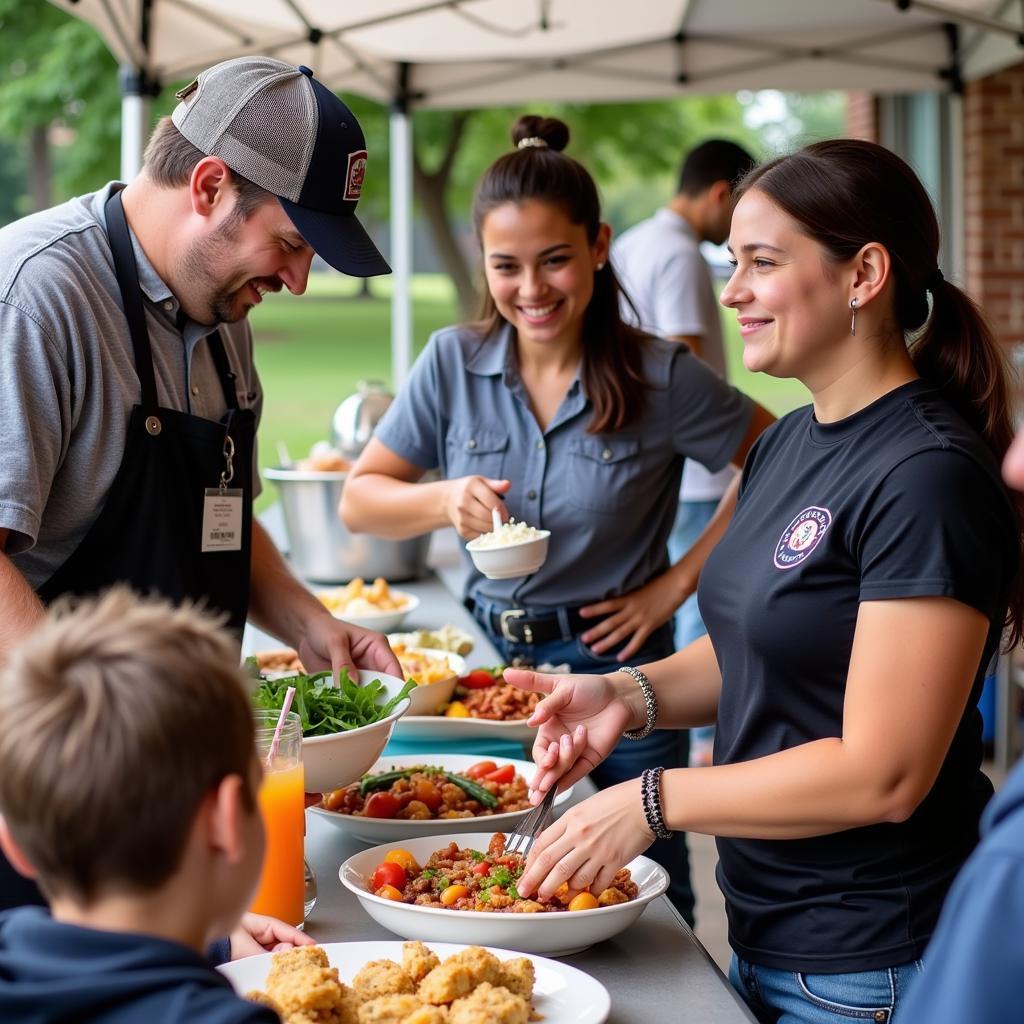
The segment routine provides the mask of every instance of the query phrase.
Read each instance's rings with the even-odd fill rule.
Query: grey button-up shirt
[[[753,403],[678,344],[652,338],[645,350],[646,403],[642,416],[618,433],[588,434],[593,411],[578,374],[546,431],[539,428],[518,370],[514,331],[508,326],[486,339],[469,327],[451,327],[435,333],[415,365],[406,385],[379,424],[375,436],[395,454],[425,469],[439,468],[447,479],[473,475],[512,480],[512,487],[505,500],[512,517],[551,531],[548,559],[537,573],[525,579],[488,580],[475,571],[467,553],[469,595],[538,612],[563,605],[576,606],[633,590],[668,569],[667,539],[674,519],[683,460],[692,457],[714,471],[729,463],[745,434],[752,415]]]
[[[11,530],[6,551],[33,588],[44,583],[80,543],[102,508],[122,459],[130,409],[140,398],[140,387],[105,228],[104,206],[112,185],[16,222],[0,230],[0,458],[0,528]],[[159,405],[217,421],[227,412],[222,388],[205,339],[215,328],[186,320],[179,325],[179,304],[132,235],[151,346]],[[236,382],[239,406],[261,412],[262,392],[252,360],[252,337],[247,321],[221,326],[221,333]],[[260,490],[254,462],[255,488]]]

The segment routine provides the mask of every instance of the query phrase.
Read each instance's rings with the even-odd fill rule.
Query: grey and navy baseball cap
[[[362,129],[349,108],[304,66],[295,66],[267,57],[245,57],[224,61],[202,72],[195,81],[176,95],[180,101],[170,116],[178,131],[202,153],[222,159],[229,168],[277,197],[301,236],[328,264],[347,274],[361,278],[390,273],[390,268],[355,215],[365,175],[368,154]]]

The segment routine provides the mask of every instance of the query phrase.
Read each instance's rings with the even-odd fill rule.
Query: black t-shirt
[[[846,682],[859,602],[925,596],[948,596],[981,611],[992,623],[968,705],[932,791],[905,823],[880,824],[799,840],[719,839],[718,881],[726,897],[731,945],[741,957],[763,966],[824,974],[894,966],[921,956],[952,878],[976,841],[978,819],[992,788],[981,771],[981,721],[976,706],[986,668],[997,646],[1017,558],[1016,517],[993,456],[982,440],[930,385],[914,380],[840,422],[819,424],[808,406],[773,424],[750,452],[733,521],[702,572],[698,599],[722,672],[723,682],[715,744],[715,764],[744,762],[817,739],[841,736]]]

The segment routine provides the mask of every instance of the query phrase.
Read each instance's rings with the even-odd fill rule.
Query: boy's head
[[[681,167],[677,192],[682,197],[702,205],[701,227],[703,239],[720,245],[728,236],[733,204],[732,189],[755,164],[754,158],[742,147],[727,140],[711,139],[689,151]]]
[[[242,911],[258,879],[264,838],[255,799],[261,771],[255,753],[253,720],[233,644],[210,617],[116,588],[98,599],[60,607],[17,650],[0,676],[0,810],[7,830],[0,829],[0,840],[16,865],[29,864],[46,896],[88,906],[109,895],[151,894],[195,862],[220,887],[210,916],[227,918]]]

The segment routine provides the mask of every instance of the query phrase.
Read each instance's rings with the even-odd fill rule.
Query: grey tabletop
[[[563,959],[599,980],[611,994],[613,1024],[651,1024],[668,1021],[690,1024],[733,1024],[755,1021],[714,961],[665,897],[660,897],[649,905],[636,923],[621,935]],[[318,900],[305,925],[310,935],[322,942],[396,939],[363,911],[355,897],[339,883],[338,870],[343,861],[367,846],[312,815],[307,815],[306,856],[318,879]],[[430,560],[437,574],[401,587],[421,598],[419,607],[400,628],[436,628],[448,622],[470,632],[476,645],[470,657],[471,664],[498,664],[500,657],[461,602],[459,595],[462,571],[452,530],[435,537]],[[243,642],[246,653],[278,644],[249,627]],[[578,785],[570,804],[595,791],[588,779]]]

